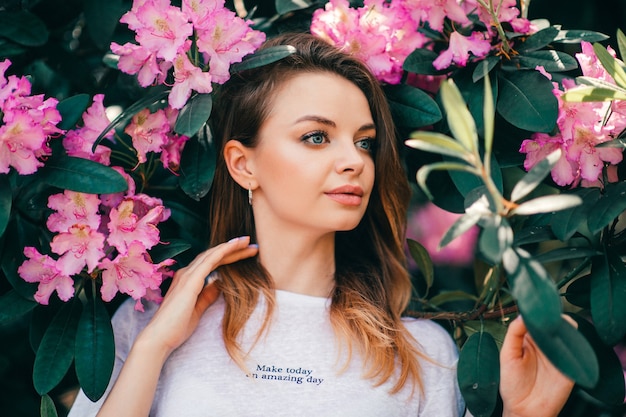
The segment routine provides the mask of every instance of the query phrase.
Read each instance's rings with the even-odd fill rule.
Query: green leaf
[[[621,29],[617,29],[616,37],[617,37],[618,44],[618,48],[620,53],[620,56],[623,60],[626,56],[626,35],[624,35],[624,33]]]
[[[423,151],[446,155],[466,161],[471,164],[473,155],[457,141],[456,141],[448,136],[435,132],[417,131],[412,133],[409,140],[405,141],[406,145],[412,148],[421,150]]]
[[[279,45],[271,47],[250,54],[243,58],[241,62],[232,64],[230,67],[230,73],[232,74],[243,71],[256,68],[273,63],[291,55],[296,52],[295,47],[288,45]]]
[[[426,283],[426,289],[427,293],[432,286],[434,281],[434,270],[433,266],[432,261],[428,252],[420,243],[416,241],[411,239],[407,239],[407,242],[410,254],[412,258],[416,263],[419,270],[422,274]]]
[[[84,13],[87,31],[94,42],[100,49],[107,49],[111,41],[115,30],[122,15],[126,10],[121,0],[86,0],[84,7]]]
[[[479,237],[478,246],[481,254],[489,261],[494,264],[500,263],[503,253],[511,247],[513,240],[513,232],[507,220],[500,216],[491,216],[483,219],[482,230]]]
[[[582,85],[568,90],[560,96],[564,101],[571,102],[597,102],[617,100],[626,100],[626,92],[617,86],[609,88],[596,87],[592,86]]]
[[[620,62],[609,53],[605,47],[598,43],[595,43],[593,46],[594,51],[598,59],[604,68],[614,80],[619,87],[626,88],[626,73],[620,64]]]
[[[419,48],[414,50],[411,54],[409,54],[403,63],[403,69],[408,72],[417,74],[428,75],[437,75],[445,73],[432,67],[433,61],[439,56],[436,52],[423,48]]]
[[[489,74],[494,67],[500,62],[500,58],[496,56],[489,56],[479,62],[474,70],[472,74],[472,79],[474,83],[475,83],[484,78],[488,74]]]
[[[417,172],[416,175],[416,179],[418,184],[429,198],[432,199],[432,195],[429,190],[426,184],[426,181],[431,172],[441,170],[450,171],[454,170],[469,173],[478,176],[479,174],[475,169],[465,164],[448,162],[440,162],[422,166]]]
[[[469,411],[476,417],[488,417],[492,415],[496,405],[500,380],[499,350],[490,333],[480,332],[471,335],[465,343],[460,353],[457,368],[457,376],[460,389]]]
[[[39,304],[31,300],[23,297],[14,289],[0,296],[0,325],[16,319],[33,310],[37,305]]]
[[[576,306],[586,309],[590,309],[591,275],[586,275],[576,279],[575,281],[568,285],[565,293],[565,297],[568,302]]]
[[[583,387],[592,387],[597,383],[599,376],[599,370],[598,361],[592,348],[587,339],[562,317],[558,316],[559,323],[553,328],[544,327],[536,320],[529,320],[529,314],[523,315],[525,325],[539,348],[554,365],[564,374]]]
[[[592,317],[601,339],[608,345],[612,346],[619,342],[626,333],[626,289],[626,268],[619,255],[611,249],[607,249],[605,254],[593,258],[591,273],[591,289],[590,296]]]
[[[493,321],[487,321],[471,320],[463,323],[463,329],[468,336],[470,336],[473,334],[481,332],[485,332],[490,334],[499,348],[501,347],[504,341],[505,336],[507,329],[507,327],[499,322]]]
[[[559,29],[553,26],[549,26],[531,35],[524,40],[520,45],[516,47],[517,52],[521,54],[529,52],[538,50],[544,47],[549,45],[559,34]]]
[[[571,192],[582,199],[582,204],[565,210],[559,211],[553,214],[550,224],[553,231],[557,238],[562,241],[566,241],[570,238],[583,227],[587,227],[588,214],[600,197],[600,190],[597,188],[580,188]]]
[[[538,163],[516,184],[511,193],[511,201],[515,202],[525,197],[537,187],[545,178],[549,174],[551,170],[561,157],[562,151],[559,149],[551,153]]]
[[[459,90],[450,78],[448,81],[441,84],[440,92],[448,124],[453,136],[468,150],[472,152],[477,152],[478,148],[478,137],[474,120]]]
[[[621,182],[617,184],[607,184],[604,193],[591,209],[593,215],[588,217],[588,226],[592,233],[597,233],[614,221],[626,208],[626,182]]]
[[[76,331],[80,314],[81,305],[80,301],[74,298],[64,305],[55,316],[52,322],[46,331],[37,351],[33,372],[33,380],[36,391],[41,395],[47,394],[52,389],[61,381],[69,369],[74,357],[74,350]]]
[[[192,137],[205,125],[211,114],[212,106],[212,94],[195,94],[184,106],[177,117],[174,129],[177,134]]]
[[[0,239],[5,231],[9,222],[11,216],[12,204],[12,191],[8,176],[0,174]]]
[[[434,99],[424,92],[417,88],[404,84],[397,85],[388,85],[384,89],[395,123],[399,126],[411,128],[416,128],[433,124],[441,120],[442,116],[441,111]]]
[[[472,191],[479,187],[483,187],[484,185],[482,178],[477,175],[475,176],[471,176],[459,171],[451,171],[449,174],[455,185],[459,191],[463,196],[467,196]],[[500,192],[502,192],[502,188],[503,184],[502,179],[502,173],[494,154],[491,154],[490,163],[490,169],[493,181]],[[448,157],[443,157],[444,161],[448,161]]]
[[[519,248],[511,248],[504,252],[502,259],[512,290],[512,294],[517,301],[518,306],[526,324],[532,324],[536,327],[541,327],[547,332],[555,331],[560,326],[561,318],[561,305],[560,298],[555,285],[551,280],[545,268],[538,262],[532,259],[527,252]]]
[[[564,52],[552,50],[546,50],[544,51],[539,51],[529,52],[519,56],[518,59],[520,69],[534,69],[538,66],[542,66],[547,72],[559,72],[572,70],[578,68],[578,64],[575,58]]]
[[[487,73],[484,79],[484,98],[483,111],[484,133],[485,161],[489,161],[489,170],[488,174],[492,176],[491,164],[494,133],[495,117],[495,101],[492,90],[490,77]]]
[[[167,97],[170,91],[158,87],[150,90],[139,100],[128,107],[113,120],[109,124],[100,134],[96,139],[92,147],[92,151],[95,150],[98,145],[111,130],[126,125],[129,120],[137,113],[146,108],[154,108],[165,107],[167,104]]]
[[[499,96],[497,104],[497,110],[503,118],[516,127],[530,131],[548,133],[552,131],[556,125],[556,120],[558,113],[558,102],[552,91],[552,82],[536,71],[516,71],[511,73],[500,72],[499,82]]]
[[[440,249],[446,246],[454,240],[476,225],[481,218],[480,214],[470,213],[465,213],[454,222],[453,224],[446,232],[443,236],[438,246]]]
[[[540,197],[524,202],[511,211],[511,214],[520,215],[530,215],[540,213],[547,213],[566,209],[580,205],[583,201],[579,196],[571,194],[559,194],[557,195],[549,195]]]
[[[211,186],[215,170],[216,158],[215,150],[207,138],[199,137],[203,135],[199,135],[195,140],[191,140],[187,142],[182,154],[181,159],[179,183],[183,191],[190,197],[198,201],[207,194]],[[204,132],[208,131],[205,128]]]
[[[596,256],[602,254],[596,250],[590,248],[578,247],[564,247],[555,249],[537,255],[533,258],[538,262],[545,263],[573,259]]]
[[[555,38],[554,42],[565,43],[574,43],[578,44],[582,41],[591,42],[589,43],[603,41],[609,39],[609,36],[598,32],[586,30],[560,30],[559,35]]]
[[[583,390],[601,403],[611,406],[621,406],[626,394],[624,376],[623,370],[620,361],[613,348],[602,343],[596,330],[590,322],[584,318],[571,314],[569,315],[578,323],[578,330],[590,344],[595,353],[599,366],[599,374],[598,383],[592,388],[587,388]]]
[[[22,254],[23,248],[21,247],[15,249],[15,253],[10,253],[12,252],[6,249],[2,255],[2,271],[7,281],[17,292],[22,297],[30,300],[34,300],[33,296],[37,289],[38,284],[34,283],[29,283],[25,281],[18,275],[17,271],[19,266],[17,256],[20,256],[19,263],[23,260]]]
[[[41,396],[40,411],[40,417],[59,417],[54,402],[48,394]]]
[[[72,129],[78,122],[89,105],[91,100],[90,96],[87,94],[77,94],[77,95],[70,97],[59,102],[56,109],[61,113],[62,120],[58,125],[59,128],[65,130]]]
[[[440,306],[445,303],[459,301],[477,301],[477,296],[460,290],[458,291],[443,291],[433,297],[429,299],[429,303],[435,306]]]
[[[172,259],[177,255],[186,251],[190,249],[191,245],[187,242],[181,239],[161,239],[165,242],[155,247],[150,250],[150,255],[154,263],[158,263],[163,261],[167,259]]]
[[[16,11],[11,11],[3,10],[0,14],[0,37],[5,37],[21,45],[32,47],[44,45],[48,40],[49,32],[44,22],[34,14],[26,10]]]
[[[515,233],[514,246],[520,246],[530,244],[538,243],[550,240],[554,240],[555,238],[554,234],[548,226],[530,226],[532,227],[527,227],[521,230],[517,230]]]
[[[80,318],[76,335],[75,352],[75,367],[78,380],[83,391],[90,400],[96,401],[104,394],[112,374],[115,357],[114,337],[109,315],[102,301],[96,296],[88,300]]]
[[[283,15],[290,12],[303,9],[310,7],[313,3],[309,0],[276,0],[275,3],[276,10],[279,15]]]
[[[120,173],[109,167],[93,161],[81,158],[66,156],[54,156],[47,161],[46,164],[39,172],[44,182],[52,186],[73,191],[95,194],[105,194],[121,192],[126,190],[128,186],[127,182]]]

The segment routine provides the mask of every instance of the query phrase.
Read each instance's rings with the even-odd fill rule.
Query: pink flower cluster
[[[131,10],[122,16],[120,20],[136,33],[135,38],[137,44],[129,43],[122,45],[111,43],[111,50],[120,56],[118,68],[127,74],[137,74],[140,85],[146,87],[152,84],[163,84],[167,82],[169,72],[173,67],[173,83],[169,98],[169,104],[175,109],[182,108],[194,90],[199,93],[211,93],[213,83],[222,84],[230,78],[229,68],[232,63],[240,62],[244,56],[254,51],[265,39],[264,33],[250,29],[250,22],[245,21],[224,6],[224,0],[183,0],[181,7],[172,6],[168,0],[134,0]]]
[[[553,91],[559,102],[559,114],[557,119],[558,133],[553,136],[543,133],[535,133],[521,144],[520,152],[526,154],[524,166],[527,171],[550,153],[558,149],[562,150],[561,157],[551,172],[553,181],[560,186],[601,186],[603,182],[603,173],[605,166],[608,180],[612,182],[618,181],[616,164],[622,162],[623,152],[622,148],[604,147],[597,147],[598,144],[615,139],[626,127],[626,103],[622,101],[604,102],[566,102],[560,99],[563,92],[576,87],[575,80],[565,79],[562,83],[564,91],[555,82]],[[598,61],[590,43],[582,42],[582,52],[576,55],[584,75],[612,83],[615,83]]]
[[[44,95],[37,95],[31,96],[31,85],[27,77],[19,77],[12,75],[5,78],[5,72],[12,63],[8,60],[0,61],[0,109],[2,120],[0,128],[0,174],[7,174],[12,166],[21,175],[31,174],[44,164],[41,160],[52,153],[46,142],[51,135],[64,133],[55,126],[60,122],[61,117],[56,107],[58,101],[52,98],[44,99]]]
[[[104,301],[111,301],[118,291],[129,295],[137,301],[135,306],[136,310],[143,310],[142,299],[159,302],[161,298],[159,286],[169,272],[166,267],[172,264],[172,259],[156,264],[152,263],[146,251],[160,242],[158,223],[166,220],[170,214],[160,200],[143,194],[135,194],[134,183],[128,175],[129,190],[126,194],[99,196],[66,190],[62,193],[49,196],[48,207],[55,211],[47,219],[47,228],[56,234],[50,244],[50,249],[58,258],[43,254],[33,247],[26,247],[23,252],[28,259],[18,268],[18,273],[25,281],[40,283],[34,299],[40,303],[47,305],[51,295],[55,290],[61,300],[66,301],[74,295],[74,281],[72,277],[83,273],[90,274],[93,279],[100,274],[102,278],[101,296]]]
[[[351,8],[347,0],[330,0],[323,9],[319,9],[314,12],[311,28],[311,33],[326,40],[363,60],[381,81],[396,85],[402,78],[402,65],[407,56],[417,48],[433,48],[435,44],[418,30],[426,25],[432,30],[441,32],[441,38],[436,41],[445,40],[448,47],[440,52],[432,65],[440,71],[453,65],[465,67],[473,55],[477,60],[487,56],[497,41],[497,33],[493,29],[494,21],[491,11],[475,0],[394,0],[390,2],[383,0],[365,0],[363,7],[357,9]],[[526,19],[518,17],[520,13],[515,0],[503,0],[498,2],[497,18],[498,24],[507,23],[517,32],[527,34],[532,30],[530,22]],[[479,19],[487,29],[475,30],[473,20]],[[456,30],[447,31],[444,23],[448,19]]]
[[[55,259],[33,247],[26,247],[23,252],[28,259],[19,267],[18,273],[25,281],[39,283],[35,298],[39,303],[48,304],[51,294],[56,291],[60,299],[66,301],[74,295],[74,277],[79,275],[102,279],[101,296],[104,301],[110,301],[119,292],[127,294],[137,301],[134,308],[143,310],[141,299],[161,301],[160,285],[165,277],[172,273],[166,268],[174,263],[170,259],[154,265],[147,252],[160,242],[160,232],[157,225],[170,217],[170,211],[164,207],[161,200],[137,192],[134,180],[119,167],[113,167],[127,179],[128,192],[101,196],[66,190],[62,193],[50,196],[47,205],[53,212],[47,219],[47,229],[56,234],[50,244],[50,251],[59,256]],[[83,127],[68,132],[63,142],[69,155],[81,157],[109,165],[110,148],[102,145],[97,146],[95,152],[91,151],[94,141],[109,123],[102,104],[103,96],[97,95],[89,109],[83,115]],[[165,118],[157,122],[149,122],[143,131],[149,132],[146,137],[158,143],[162,150],[169,145],[172,149],[165,158],[168,164],[178,164],[181,149],[171,141],[163,142],[156,132],[150,133],[151,126],[167,125],[156,130],[163,131],[171,129],[171,117],[175,117],[175,111],[159,110],[157,118]],[[138,142],[137,146],[140,162],[145,160],[146,151],[158,151],[157,147],[149,147]],[[137,131],[141,131],[140,123],[134,120],[129,126],[131,136]],[[147,110],[135,118],[151,120],[152,116]],[[186,137],[175,137],[183,143]],[[169,140],[173,135],[164,135]]]

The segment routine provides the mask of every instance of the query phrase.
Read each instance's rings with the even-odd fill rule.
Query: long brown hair
[[[367,98],[377,132],[377,147],[374,154],[375,184],[366,213],[358,226],[354,230],[336,233],[336,263],[335,284],[330,311],[331,321],[340,342],[345,343],[350,353],[355,345],[365,361],[366,375],[381,385],[399,372],[392,392],[397,392],[409,381],[421,387],[418,360],[420,356],[413,339],[399,319],[410,299],[411,285],[402,244],[405,230],[405,219],[409,198],[409,187],[399,158],[394,127],[386,99],[377,81],[363,63],[312,35],[301,33],[279,35],[268,40],[262,48],[278,45],[291,45],[297,50],[292,55],[263,67],[234,74],[229,81],[217,90],[212,125],[215,140],[219,150],[210,203],[211,227],[211,246],[238,236],[249,235],[255,240],[254,218],[245,191],[230,176],[223,155],[223,145],[232,138],[249,147],[257,146],[257,133],[271,108],[277,87],[292,77],[303,72],[329,72],[339,75],[355,84]],[[221,288],[226,304],[223,326],[223,336],[226,348],[232,358],[243,368],[245,355],[237,338],[256,305],[260,294],[264,296],[268,305],[265,323],[257,337],[268,328],[274,305],[274,295],[271,277],[255,258],[220,267]]]

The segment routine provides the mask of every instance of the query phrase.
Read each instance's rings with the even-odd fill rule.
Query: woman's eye
[[[356,146],[364,150],[368,151],[372,151],[374,148],[374,139],[370,138],[365,138],[367,139],[362,139],[355,142]]]
[[[303,140],[309,143],[317,145],[323,144],[327,142],[329,140],[327,139],[328,135],[324,132],[312,132],[308,134],[306,134],[303,138]]]

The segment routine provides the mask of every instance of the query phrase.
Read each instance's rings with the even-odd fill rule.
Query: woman
[[[215,416],[321,415],[356,416],[459,416],[464,413],[454,368],[457,355],[453,342],[443,329],[430,321],[400,318],[409,300],[411,286],[402,249],[405,216],[409,191],[397,152],[391,116],[379,84],[363,64],[308,34],[279,35],[264,45],[293,45],[297,52],[271,65],[235,75],[217,92],[213,132],[220,149],[211,198],[212,247],[176,273],[162,304],[137,314],[127,302],[114,317],[118,359],[106,401],[93,405],[81,394],[70,415],[133,416]],[[503,395],[506,416],[556,416],[573,384],[557,372],[536,349],[520,321],[513,322],[503,349]]]

